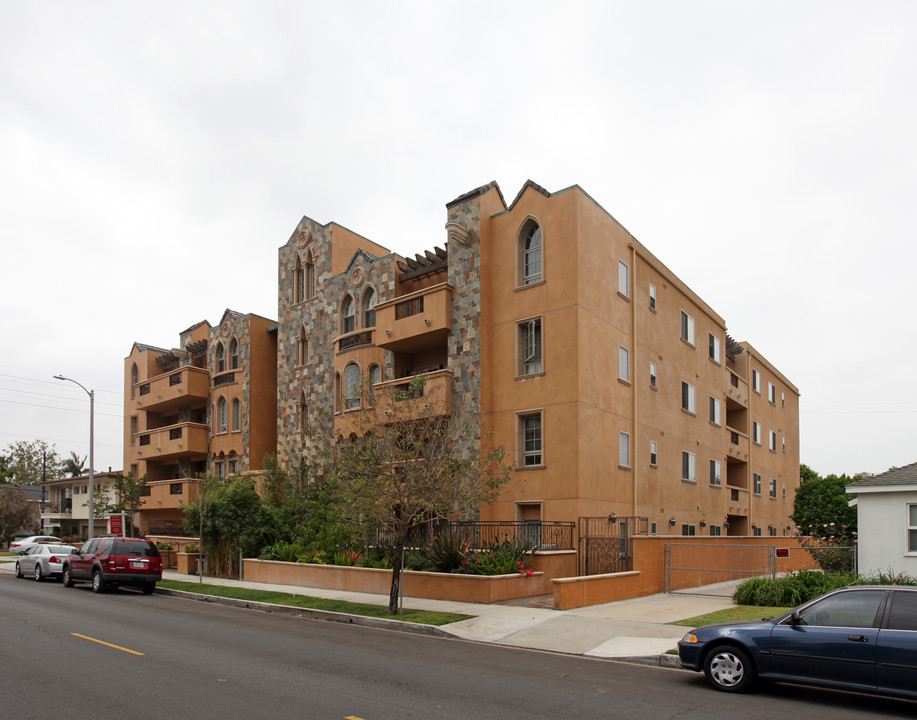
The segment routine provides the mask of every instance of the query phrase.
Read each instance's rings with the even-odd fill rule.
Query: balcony
[[[748,462],[749,458],[749,439],[747,435],[727,426],[727,430],[730,436],[730,441],[727,449],[728,459],[743,462]]]
[[[728,514],[743,517],[747,517],[749,513],[749,505],[750,497],[748,489],[726,486],[730,494],[728,508]]]
[[[730,382],[726,389],[727,407],[731,404],[743,408],[747,408],[749,400],[748,383],[730,371]]]
[[[168,426],[142,432],[137,434],[137,458],[143,460],[159,460],[170,459],[195,455],[206,455],[208,451],[209,433],[209,426],[205,424],[193,423],[182,423],[177,425]]]
[[[182,406],[195,405],[204,406],[209,398],[209,375],[207,370],[186,366],[136,384],[134,388],[133,401],[134,409],[164,413],[175,411]]]
[[[341,337],[337,340],[338,350],[339,353],[349,350],[373,345],[373,337],[374,331],[370,329],[353,332]]]
[[[426,380],[418,390],[412,386],[412,377],[380,383],[374,386],[376,401],[375,412],[379,415],[378,422],[398,422],[426,417],[450,416],[452,411],[452,370],[441,370],[425,374]]]
[[[167,480],[148,482],[144,487],[150,493],[143,498],[143,503],[141,507],[141,511],[159,510],[180,508],[196,501],[198,496],[198,491],[201,481],[193,478],[180,478]]]
[[[376,305],[376,345],[391,351],[414,354],[437,348],[443,347],[451,330],[452,300],[453,287],[446,282]]]

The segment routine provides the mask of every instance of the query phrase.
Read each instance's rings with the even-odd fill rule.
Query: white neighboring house
[[[890,470],[846,486],[847,493],[855,496],[858,515],[858,569],[861,574],[868,575],[886,571],[903,572],[917,578],[917,463]]]

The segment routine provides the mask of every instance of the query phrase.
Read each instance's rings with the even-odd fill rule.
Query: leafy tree
[[[794,511],[791,518],[802,535],[823,535],[818,529],[825,526],[843,529],[852,537],[857,527],[857,510],[849,506],[849,501],[854,498],[846,493],[845,487],[856,480],[845,475],[829,475],[823,478],[803,464],[801,471],[803,479],[796,493],[794,504]]]
[[[32,509],[25,494],[16,488],[5,487],[0,489],[0,535],[5,543],[9,542],[15,532],[21,528],[30,527],[32,522]]]
[[[70,457],[62,461],[61,470],[64,475],[71,478],[79,477],[84,474],[85,470],[86,457],[80,458],[77,453],[70,451]]]
[[[201,548],[207,559],[209,575],[237,578],[239,572],[238,561],[239,552],[249,556],[258,554],[261,548],[277,539],[277,530],[275,517],[256,491],[254,480],[245,477],[221,478],[205,477],[199,488],[198,500],[185,507],[185,527],[190,531],[198,531],[201,543]]]
[[[123,512],[128,513],[128,526],[126,530],[128,537],[132,535],[134,514],[139,511],[143,503],[143,489],[147,482],[147,475],[137,478],[130,474],[125,475],[121,474],[115,477],[114,481],[108,486],[96,486],[96,493],[94,497],[94,516],[98,518]],[[115,501],[109,501],[109,487],[114,496]]]
[[[61,475],[60,460],[56,446],[43,440],[38,439],[33,441],[17,441],[9,444],[5,452],[7,481],[16,485],[33,485],[48,480],[58,479]]]
[[[820,477],[815,470],[804,464],[800,464],[800,479],[802,483],[804,483],[809,480],[815,479],[819,479]]]
[[[348,439],[327,436],[331,423],[319,422],[312,425],[326,431],[324,441],[325,475],[335,481],[346,516],[360,520],[366,530],[385,527],[393,540],[393,568],[388,610],[391,615],[398,612],[403,551],[411,528],[421,522],[443,518],[463,507],[473,507],[493,501],[509,476],[509,468],[504,464],[505,450],[500,447],[475,457],[458,449],[476,429],[461,421],[458,410],[450,417],[428,416],[423,409],[424,376],[416,376],[404,392],[394,391],[376,405],[385,405],[386,415],[366,408],[359,417],[361,435],[354,434]]]

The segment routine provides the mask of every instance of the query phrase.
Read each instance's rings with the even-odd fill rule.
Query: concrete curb
[[[624,663],[676,669],[684,669],[677,655],[665,654],[659,655],[642,656],[626,657],[610,657],[605,659]]]
[[[378,618],[305,608],[288,606],[209,595],[201,593],[157,587],[155,593],[206,602],[272,613],[296,616],[302,618],[357,625],[378,629],[391,630],[429,636],[456,639],[456,636],[436,626],[383,618]]]

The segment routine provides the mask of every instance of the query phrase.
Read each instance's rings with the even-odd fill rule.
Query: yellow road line
[[[90,637],[76,633],[71,633],[71,635],[84,639],[109,647],[129,653],[135,655],[142,656],[146,654],[139,652],[115,645]]]

